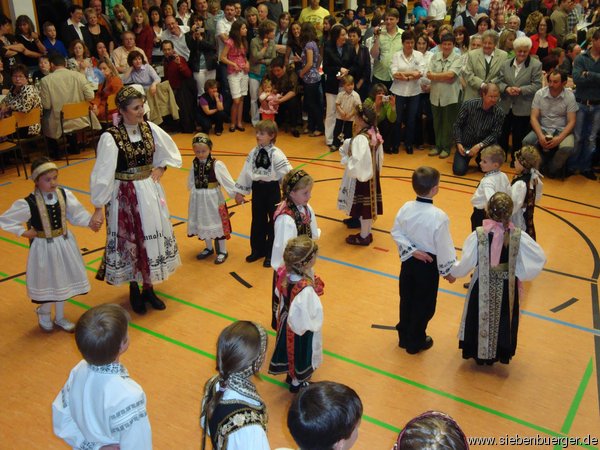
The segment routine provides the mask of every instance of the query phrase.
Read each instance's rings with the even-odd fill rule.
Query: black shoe
[[[413,154],[413,147],[411,146],[407,146],[406,149],[407,154]]]
[[[264,257],[264,255],[257,254],[253,253],[252,253],[245,258],[248,263],[254,262]]]
[[[343,222],[349,229],[355,229],[360,228],[360,219],[350,217],[352,218],[344,219]]]
[[[515,168],[515,162],[514,160],[510,162],[510,168]]]
[[[292,132],[291,132],[294,137],[298,138],[300,137],[300,133],[299,130],[295,129],[293,129]]]
[[[146,313],[146,307],[140,293],[139,287],[136,282],[130,282],[129,288],[130,294],[130,303],[133,311],[138,314],[142,315]]]
[[[463,286],[465,289],[468,289],[470,285],[470,282],[466,282],[468,283],[464,283]]]
[[[162,300],[157,297],[153,289],[153,288],[143,290],[142,295],[142,300],[148,302],[154,309],[158,310],[162,310],[166,309],[166,305]]]
[[[297,385],[290,384],[289,387],[289,392],[296,394],[297,393],[302,389],[307,387],[311,384],[310,383],[309,381],[304,381]]]
[[[590,180],[596,181],[597,179],[597,177],[592,170],[586,170],[582,172],[581,171],[581,175]]]
[[[263,262],[263,267],[270,268],[271,268],[271,259],[267,257],[266,257]]]
[[[406,348],[407,353],[410,354],[416,354],[420,352],[421,351],[430,349],[433,345],[433,340],[430,336],[426,336],[426,338],[424,342],[420,347],[416,349],[412,349]]]
[[[196,259],[201,260],[205,259],[210,256],[214,254],[214,249],[210,249],[206,248],[196,256]]]

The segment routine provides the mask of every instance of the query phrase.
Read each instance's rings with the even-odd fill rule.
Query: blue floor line
[[[557,319],[550,317],[544,316],[537,313],[532,312],[524,310],[521,310],[521,313],[524,315],[547,321],[553,323],[565,326],[593,334],[600,337],[600,330],[595,329],[582,326]]]

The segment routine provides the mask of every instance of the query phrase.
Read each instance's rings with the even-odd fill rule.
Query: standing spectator
[[[57,32],[54,24],[50,22],[46,21],[43,25],[43,33],[45,37],[42,42],[47,51],[47,54],[56,53],[60,54],[65,57],[69,56],[63,42],[57,39]]]
[[[325,17],[330,15],[330,12],[326,9],[320,6],[319,0],[309,0],[309,5],[301,10],[301,13],[298,20],[299,23],[302,24],[306,22],[311,22],[315,27],[317,34],[319,38],[322,36],[323,30],[322,24]]]
[[[467,34],[467,30],[463,25],[454,29],[453,33],[455,40],[455,46],[460,52],[460,54],[465,55],[469,50],[470,37]]]
[[[249,7],[245,9],[244,15],[248,29],[248,40],[251,41],[254,37],[258,35],[258,29],[259,23],[258,10],[253,7]]]
[[[373,65],[372,80],[373,83],[383,83],[388,90],[392,84],[392,76],[390,71],[390,67],[393,55],[397,52],[402,49],[403,45],[401,40],[402,30],[398,27],[399,13],[394,7],[386,12],[385,19],[385,27],[383,28],[378,24],[374,24],[376,25],[373,32],[373,44],[370,50],[371,56],[374,61]]]
[[[562,47],[563,44],[568,34],[572,32],[568,27],[568,15],[571,11],[573,7],[573,0],[558,0],[558,7],[552,13],[550,17],[552,24],[553,31],[552,32],[557,41],[557,45]]]
[[[267,20],[268,16],[268,9],[264,3],[259,3],[256,8],[257,10],[259,23],[262,23],[263,21]]]
[[[236,20],[232,26],[220,57],[220,61],[227,65],[227,79],[233,101],[231,109],[231,119],[229,131],[233,132],[237,130],[241,131],[245,131],[242,121],[243,105],[243,99],[248,93],[248,75],[249,65],[246,56],[248,46],[246,38],[247,34],[247,28],[246,23],[240,20]]]
[[[301,41],[301,25],[297,22],[295,22],[290,25],[290,29],[286,46],[286,52],[285,57],[286,67],[289,66],[298,74],[303,67],[301,59],[303,48]]]
[[[223,104],[223,97],[218,91],[218,84],[216,80],[212,79],[208,79],[205,83],[203,91],[205,91],[199,97],[199,105],[200,109],[198,117],[198,120],[203,132],[209,134],[213,124],[215,133],[219,137],[223,131],[223,124],[227,117]]]
[[[407,31],[402,34],[403,49],[394,54],[392,60],[390,69],[394,80],[391,91],[395,95],[397,119],[394,137],[394,141],[392,145],[392,153],[398,153],[400,142],[400,130],[404,116],[406,123],[404,134],[404,141],[407,154],[413,154],[413,148],[415,129],[419,103],[419,95],[421,92],[421,85],[420,81],[421,77],[426,71],[426,65],[423,56],[420,52],[413,50],[415,39],[413,31]]]
[[[127,62],[128,56],[134,50],[139,52],[143,55],[145,60],[148,60],[143,50],[135,45],[135,35],[132,31],[127,31],[122,34],[122,41],[123,45],[115,49],[112,55],[112,57],[115,67],[120,74],[122,74],[128,69],[129,65]]]
[[[418,149],[423,149],[425,144],[435,145],[435,141],[432,111],[430,97],[430,92],[431,84],[430,80],[423,75],[420,81],[421,91],[419,95],[419,103],[415,131],[415,139],[414,144],[416,144]],[[437,45],[434,51],[430,49],[430,42],[425,33],[416,36],[415,49],[423,54],[425,71],[426,72],[433,54],[439,52],[441,47]],[[446,34],[452,35],[452,27],[448,24],[440,28],[440,39]],[[458,50],[453,50],[454,52],[458,54]],[[444,27],[448,27],[447,31]]]
[[[404,4],[404,0],[390,0],[390,8],[395,8],[399,13],[399,21],[398,25],[403,31],[406,27],[406,18],[408,10],[406,5]],[[426,4],[426,9],[429,9],[430,4],[432,0],[425,0]]]
[[[445,0],[433,0],[429,7],[427,20],[437,22],[440,26],[444,21],[446,16],[447,6]]]
[[[463,176],[467,173],[469,162],[472,157],[476,157],[476,161],[479,162],[481,150],[497,142],[500,136],[504,117],[502,110],[497,104],[500,97],[499,87],[493,83],[486,83],[481,90],[481,97],[465,101],[461,106],[453,128],[453,132],[457,150],[453,162],[453,175]]]
[[[268,76],[275,91],[283,96],[279,100],[279,108],[276,120],[279,127],[287,127],[295,138],[300,136],[297,126],[301,123],[301,115],[300,102],[298,94],[298,78],[296,73],[292,70],[286,70],[286,66],[282,57],[276,57],[271,63]]]
[[[496,48],[498,40],[498,36],[495,31],[489,30],[483,34],[482,43],[482,48],[468,53],[464,75],[467,85],[465,91],[464,100],[470,100],[478,97],[482,85],[494,79],[497,75],[501,67],[507,56],[506,52]]]
[[[520,25],[521,21],[519,17],[520,16],[514,15],[510,16],[507,22],[506,28],[510,30],[512,30],[516,33],[518,38],[519,37],[523,36],[526,34],[524,32],[520,30]]]
[[[361,43],[362,35],[360,28],[353,26],[348,29],[348,37],[351,48],[354,53],[354,62],[353,67],[350,73],[355,79],[355,88],[363,102],[367,97],[370,89],[371,71],[371,64],[369,50]]]
[[[113,7],[114,17],[112,21],[113,37],[116,42],[122,42],[124,33],[131,29],[131,22],[129,14],[123,5],[118,4]]]
[[[514,42],[516,38],[516,33],[512,30],[507,29],[500,34],[499,39],[498,47],[507,53],[507,59],[513,59],[515,55]]]
[[[196,82],[196,86],[199,97],[204,93],[204,86],[207,80],[212,80],[216,79],[216,71],[218,58],[216,52],[216,41],[213,33],[205,27],[205,19],[198,14],[194,14],[194,22],[191,26],[191,31],[185,34],[187,47],[190,49],[190,55],[188,63],[193,72],[193,76]]]
[[[573,68],[573,64],[576,57],[580,54],[582,50],[580,45],[575,42],[572,42],[567,45],[565,57],[563,62],[560,67],[560,69],[566,72],[570,76],[572,76]]]
[[[89,4],[89,8],[93,8],[97,15],[98,23],[107,29],[110,34],[112,34],[112,28],[110,19],[108,15],[104,14],[103,9],[102,0],[90,0]]]
[[[91,8],[87,8],[85,11],[85,15],[87,22],[87,26],[93,46],[89,48],[93,56],[97,58],[98,56],[96,49],[98,42],[103,42],[112,54],[114,47],[114,43],[111,34],[104,26],[99,23],[97,14],[95,9]]]
[[[181,20],[182,24],[187,25],[191,16],[191,12],[190,14],[188,0],[178,0],[177,3],[177,11],[175,15],[175,18]]]
[[[170,40],[173,44],[175,50],[179,55],[184,57],[187,61],[189,57],[190,51],[186,43],[185,33],[189,32],[189,27],[185,26],[179,25],[173,16],[165,16],[164,22],[166,30],[162,33],[162,40]]]
[[[131,15],[131,30],[135,35],[136,46],[142,49],[145,55],[149,58],[151,57],[154,45],[154,33],[149,24],[149,19],[146,13],[142,9],[134,8]]]
[[[467,4],[467,9],[463,12],[457,15],[454,24],[454,28],[462,26],[466,28],[468,37],[476,34],[477,30],[476,24],[477,18],[477,14],[479,6],[479,0],[469,0]]]
[[[304,109],[307,113],[308,119],[308,130],[311,137],[321,136],[324,134],[323,113],[323,94],[321,86],[321,76],[318,69],[318,63],[320,59],[320,55],[317,40],[316,30],[313,23],[307,22],[302,24],[301,39],[303,47],[301,56],[302,60],[302,68],[299,73],[299,77],[302,79],[304,90]]]
[[[542,86],[542,65],[540,61],[530,56],[531,40],[527,37],[516,38],[514,43],[515,57],[504,62],[500,70],[496,81],[501,93],[501,99],[499,105],[505,114],[505,118],[499,143],[507,154],[509,150],[508,138],[512,133],[512,145],[510,149],[511,161],[510,165],[514,168],[515,162],[515,154],[521,147],[523,140],[530,130],[528,118],[531,113],[531,105],[535,94]]]
[[[226,110],[229,111],[228,107],[231,101],[231,95],[228,80],[228,66],[223,62],[220,59],[225,43],[229,36],[230,29],[235,21],[235,8],[232,1],[228,0],[223,9],[224,14],[223,18],[219,19],[216,24],[216,28],[217,54],[219,58],[219,63],[217,75],[217,79],[220,83],[222,95],[224,96]]]
[[[573,91],[565,89],[567,81],[567,74],[553,69],[547,76],[548,86],[537,91],[533,99],[530,119],[532,130],[523,140],[522,145],[537,145],[541,146],[542,164],[542,172],[552,178],[560,176],[566,165],[568,158],[574,154],[574,140],[573,131],[575,126],[578,107]]]
[[[29,17],[24,15],[17,16],[16,23],[17,32],[16,39],[17,43],[20,43],[28,50],[27,55],[22,53],[21,60],[22,63],[32,70],[37,67],[38,58],[46,53],[46,48],[40,40],[37,32],[35,32],[33,23]]]
[[[83,41],[90,49],[91,45],[91,37],[86,27],[82,22],[83,15],[83,11],[80,5],[73,4],[69,9],[69,18],[63,25],[61,32],[61,38],[65,46],[68,48],[71,42],[76,39]]]
[[[280,18],[282,14],[286,13],[282,4],[281,0],[267,0],[263,3],[268,9],[268,14],[267,18],[275,23],[279,23]]]
[[[326,145],[331,146],[333,143],[333,133],[335,125],[336,109],[336,97],[340,90],[340,81],[351,71],[353,64],[353,50],[347,42],[347,31],[340,25],[336,25],[331,29],[329,40],[325,43],[323,61],[323,71],[325,74],[325,93],[326,101],[325,134]]]
[[[574,130],[576,150],[576,158],[569,164],[570,168],[579,170],[582,175],[589,179],[597,179],[592,170],[592,156],[596,150],[596,142],[600,129],[600,29],[596,29],[592,37],[591,45],[586,52],[576,57],[573,70],[573,79],[577,86],[576,95],[578,106],[576,125]]]
[[[549,17],[542,17],[537,26],[537,33],[531,36],[532,46],[530,51],[532,55],[536,55],[540,61],[542,60],[550,54],[551,50],[557,47],[557,38],[551,34],[552,30],[552,22]]]
[[[452,126],[458,111],[458,103],[460,91],[460,85],[459,78],[462,58],[454,52],[454,38],[452,34],[445,34],[441,39],[440,46],[441,50],[432,56],[426,75],[431,82],[430,97],[435,135],[435,147],[429,152],[429,156],[438,156],[442,159],[449,157],[451,152],[452,138]]]
[[[286,54],[288,37],[289,30],[291,18],[290,14],[287,12],[283,12],[285,13],[280,14],[277,22],[277,27],[275,35],[275,41],[277,53],[285,55]]]
[[[179,109],[180,124],[181,130],[185,133],[195,133],[195,124],[197,97],[197,92],[194,80],[192,76],[192,72],[184,57],[180,55],[174,50],[172,42],[168,40],[163,40],[162,45],[162,49],[164,56],[164,77],[169,83],[173,91],[177,105]]]
[[[270,20],[265,20],[260,23],[257,37],[253,38],[250,44],[250,56],[249,60],[250,66],[248,74],[249,78],[250,106],[250,113],[252,125],[256,125],[260,119],[258,110],[259,108],[258,102],[259,88],[261,82],[272,60],[277,56],[275,43],[274,39],[275,35],[276,24]]]
[[[160,47],[162,40],[162,35],[164,31],[163,25],[164,26],[162,14],[160,8],[156,6],[152,6],[149,10],[149,24],[153,32],[153,45],[152,54],[146,56],[151,57],[152,64],[162,63],[163,55]]]

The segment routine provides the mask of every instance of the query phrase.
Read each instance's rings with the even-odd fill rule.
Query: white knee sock
[[[59,301],[54,303],[55,307],[55,320],[59,320],[63,318],[64,318],[64,303],[63,301]]]
[[[219,240],[218,241],[219,253],[227,253],[226,242],[226,240],[225,239],[221,239]]]
[[[365,238],[370,234],[372,225],[372,219],[363,219],[361,216],[360,220],[361,228],[360,234],[361,238]]]
[[[205,239],[206,247],[209,250],[213,250],[213,244],[211,239]]]
[[[39,306],[39,308],[38,308],[40,313],[48,314],[52,313],[51,312],[52,303],[50,302],[46,303],[44,303]]]

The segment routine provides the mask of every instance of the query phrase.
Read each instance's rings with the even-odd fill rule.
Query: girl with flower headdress
[[[209,379],[205,385],[201,409],[200,424],[203,429],[202,450],[205,449],[207,433],[210,439],[214,450],[270,450],[266,432],[267,424],[266,407],[251,378],[258,373],[264,361],[267,345],[267,334],[264,328],[257,323],[248,321],[238,321],[228,326],[220,333],[217,344],[217,353],[216,357],[218,374]]]
[[[536,234],[533,219],[535,205],[541,200],[543,185],[541,178],[543,177],[538,170],[541,160],[541,156],[535,146],[523,146],[520,150],[515,153],[515,169],[517,174],[513,179],[511,183],[511,195],[514,205],[513,214],[511,220],[515,226],[525,231],[536,241]]]
[[[318,254],[318,245],[308,235],[301,235],[288,241],[284,254],[285,269],[279,271],[276,292],[280,299],[277,314],[277,333],[275,349],[269,367],[269,373],[277,375],[287,373],[286,381],[289,385],[290,392],[297,393],[302,388],[307,387],[314,371],[322,362],[322,336],[323,310],[319,296],[323,294],[324,284],[321,279],[315,276],[313,270]]]
[[[480,226],[468,236],[463,245],[462,259],[453,266],[449,280],[453,281],[453,277],[463,277],[475,268],[466,298],[459,333],[459,345],[464,359],[474,358],[478,365],[486,364],[490,365],[498,361],[507,365],[516,351],[519,320],[519,300],[521,293],[521,281],[531,280],[539,274],[545,264],[546,258],[543,250],[527,233],[514,226],[510,221],[513,210],[513,202],[509,195],[503,192],[497,192],[490,198],[487,208],[487,217]]]
[[[227,259],[228,255],[226,247],[226,240],[230,238],[231,228],[227,206],[221,190],[221,185],[231,197],[235,196],[235,182],[232,178],[224,163],[213,158],[211,154],[213,144],[208,135],[204,133],[199,133],[193,136],[192,145],[195,156],[192,169],[188,178],[188,188],[190,195],[188,213],[188,237],[197,236],[205,241],[207,247],[195,257],[200,261],[215,253],[212,242],[213,238],[217,247],[217,254],[214,264],[222,264]]]
[[[293,169],[285,175],[282,181],[282,193],[283,201],[277,205],[274,215],[274,239],[271,260],[271,266],[274,270],[272,305],[272,328],[277,330],[277,312],[279,308],[279,299],[275,292],[278,271],[283,270],[285,264],[283,256],[286,245],[289,240],[301,235],[306,235],[313,239],[319,239],[320,231],[317,226],[316,216],[312,207],[308,204],[314,183],[313,179],[306,171],[299,169]]]
[[[338,195],[338,209],[342,210],[355,219],[360,219],[360,233],[348,236],[346,242],[352,245],[368,246],[373,240],[371,228],[378,215],[383,214],[382,194],[380,182],[380,174],[383,163],[383,140],[377,128],[377,115],[372,106],[365,104],[357,106],[353,127],[353,138],[345,140],[339,151],[341,155],[341,163],[346,167]]]

